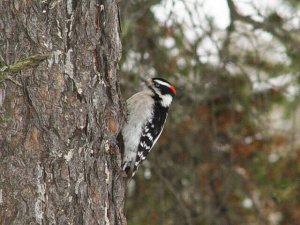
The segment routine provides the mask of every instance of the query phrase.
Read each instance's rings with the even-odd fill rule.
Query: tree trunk
[[[6,225],[15,224],[90,224],[127,224],[123,213],[125,184],[121,171],[121,156],[116,140],[123,121],[123,111],[116,71],[121,54],[121,45],[119,36],[118,3],[114,0],[88,0],[84,1],[74,0],[28,0],[24,1],[0,0],[0,54],[1,58],[0,69],[8,71],[4,73],[0,71],[2,79],[0,87],[0,224]],[[37,61],[14,70],[17,61],[30,57],[38,57]]]

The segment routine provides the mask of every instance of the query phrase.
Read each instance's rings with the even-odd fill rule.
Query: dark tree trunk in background
[[[120,171],[121,157],[116,141],[123,119],[123,112],[116,72],[117,65],[121,55],[121,45],[119,35],[118,6],[116,1],[92,0],[81,1],[77,0],[58,1],[54,0],[30,0],[22,1],[0,0],[0,57],[8,64],[13,64],[20,60],[36,54],[49,54],[48,58],[37,65],[22,70],[18,73],[8,74],[15,82],[8,79],[2,80],[0,86],[0,224],[6,225],[15,224],[102,224],[127,224],[123,214],[124,194],[124,181]]]

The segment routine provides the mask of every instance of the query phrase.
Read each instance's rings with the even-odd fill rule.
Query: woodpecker
[[[123,169],[127,175],[133,177],[141,163],[144,161],[161,134],[165,124],[169,108],[173,99],[176,94],[176,91],[173,85],[164,79],[160,78],[152,78],[146,82],[147,86],[146,90],[139,92],[135,94],[127,100],[127,121],[122,130],[122,134],[125,148],[123,160]]]

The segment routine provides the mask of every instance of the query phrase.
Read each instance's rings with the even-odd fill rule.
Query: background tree
[[[1,59],[0,110],[0,224],[127,224],[123,214],[124,192],[123,178],[120,174],[121,157],[116,141],[116,137],[120,130],[123,119],[123,110],[117,78],[116,68],[121,56],[121,45],[119,37],[118,8],[117,1],[92,0],[88,1],[5,1],[0,1],[0,53]]]
[[[129,224],[201,224],[205,225],[254,224],[298,224],[300,220],[298,211],[300,207],[299,166],[299,124],[298,120],[299,104],[299,2],[294,0],[279,2],[275,6],[263,7],[260,1],[245,2],[226,0],[224,9],[228,12],[229,22],[226,28],[220,27],[216,19],[204,11],[208,0],[182,1],[136,0],[122,2],[123,52],[121,67],[121,80],[125,96],[130,96],[139,82],[139,77],[156,76],[166,78],[177,86],[177,95],[172,106],[166,127],[148,163],[140,168],[136,178],[129,185],[127,208]]]

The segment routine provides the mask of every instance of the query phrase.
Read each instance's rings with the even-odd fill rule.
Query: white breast
[[[136,153],[140,138],[142,132],[142,128],[147,120],[151,117],[153,112],[152,109],[152,105],[155,103],[151,96],[151,91],[146,90],[146,91],[139,92],[137,93],[127,100],[127,107],[128,113],[127,122],[124,126],[122,132],[125,148],[124,161],[131,161],[134,163],[136,157]]]

